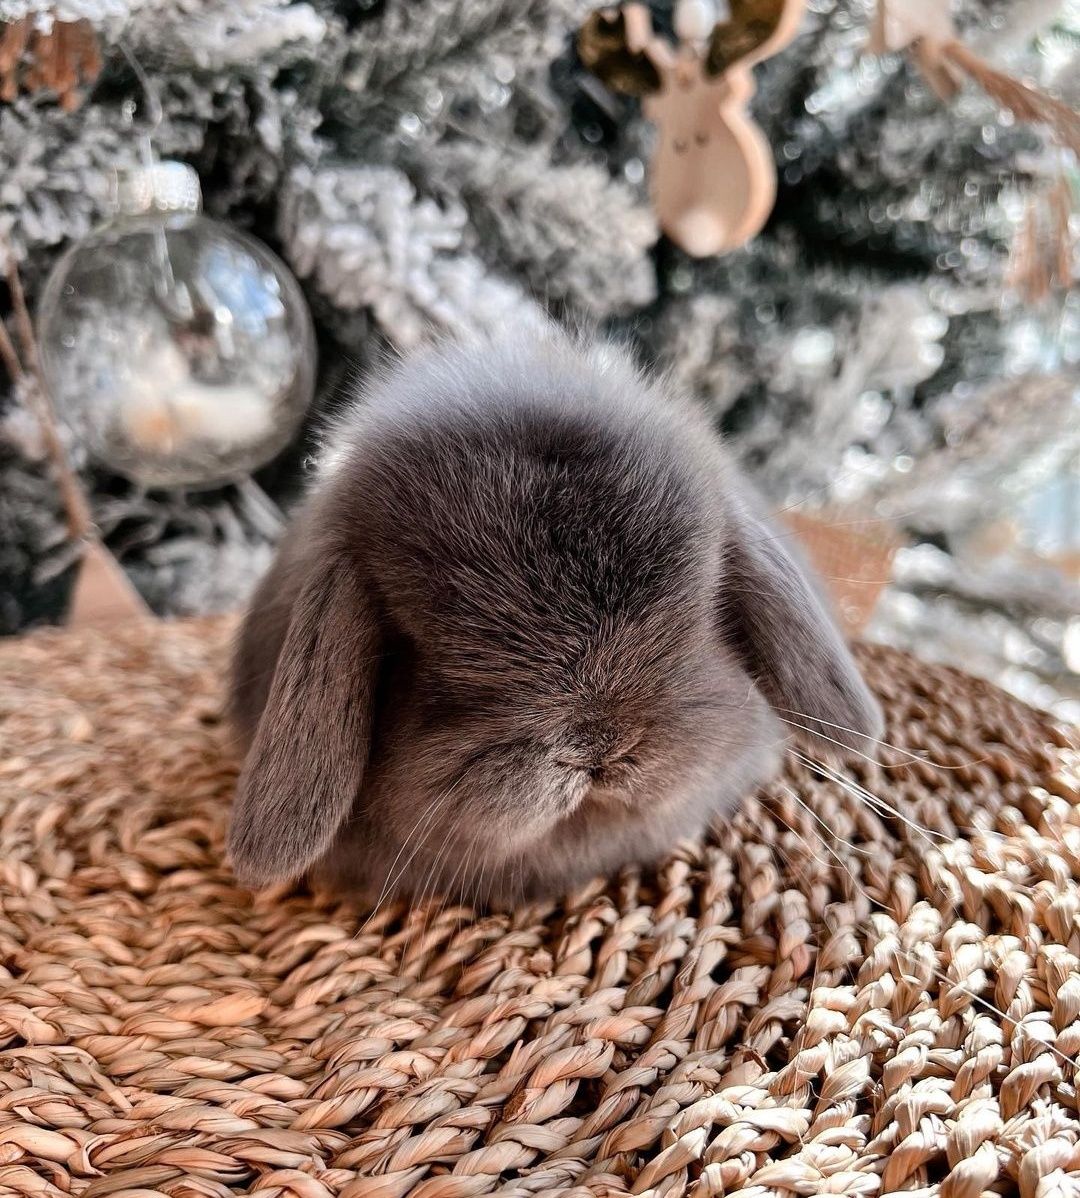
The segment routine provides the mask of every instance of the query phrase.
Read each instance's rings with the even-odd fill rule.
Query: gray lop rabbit
[[[234,663],[232,710],[248,749],[230,831],[230,852],[241,879],[258,884],[311,872],[320,883],[370,897],[433,889],[472,900],[504,902],[550,894],[626,862],[655,862],[680,838],[696,836],[778,767],[789,713],[827,740],[861,745],[880,732],[880,712],[788,538],[761,515],[704,417],[641,376],[618,350],[583,342],[551,329],[422,351],[381,378],[334,428],[324,469],[254,598],[240,635]]]

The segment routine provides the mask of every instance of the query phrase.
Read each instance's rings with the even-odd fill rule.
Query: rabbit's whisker
[[[439,879],[443,862],[451,846],[456,843],[452,837],[446,836],[443,840],[430,863],[422,885],[418,892],[418,897],[412,901],[413,913],[420,916],[420,929],[415,941],[411,932],[407,937],[402,956],[403,969],[407,960],[410,949],[418,945],[422,946],[428,931],[431,907],[435,900],[436,893],[439,888]]]
[[[933,845],[933,836],[943,841],[948,841],[948,837],[943,834],[926,828],[906,816],[897,809],[850,778],[830,768],[822,762],[809,757],[794,749],[788,749],[790,753],[805,766],[820,773],[879,814],[885,814],[896,819]]]
[[[786,786],[782,786],[783,790],[819,824],[831,838],[837,840],[855,854],[868,857],[873,856],[870,852],[839,836],[836,832],[808,803],[801,799],[793,788]]]
[[[790,715],[841,731],[869,742],[889,749],[906,757],[912,761],[924,763],[942,771],[961,770],[985,761],[986,757],[974,759],[959,765],[951,766],[936,762],[923,752],[913,752],[888,741],[874,737],[867,733],[797,710],[777,707],[773,709],[781,716]],[[824,739],[829,739],[815,729],[811,730]],[[882,768],[900,768],[900,766],[882,766]],[[794,723],[793,726],[803,727]]]
[[[1019,1023],[1019,1017],[1011,1016],[975,991],[965,986],[958,980],[935,968],[925,959],[907,951],[898,945],[891,946],[893,953],[899,958],[914,964],[917,969],[924,969],[941,983],[969,998],[972,1002],[993,1014],[1004,1023],[1010,1022]],[[847,875],[856,891],[867,901],[868,905],[891,917],[892,913],[881,902],[877,901],[861,883],[849,865],[827,842],[823,841],[823,846],[833,857],[837,864]],[[1063,1063],[1075,1070],[1077,1061],[1050,1044],[1043,1044],[1049,1051]],[[820,863],[806,838],[773,811],[774,816],[797,837],[802,841],[810,855]],[[785,787],[796,801],[801,802],[793,791]]]
[[[427,806],[407,836],[403,840],[398,852],[388,869],[381,892],[375,903],[368,922],[404,875],[426,842],[434,828],[432,821],[436,813],[445,803],[461,780],[460,777],[448,788],[435,797]],[[414,846],[412,851],[395,876],[394,872],[401,857],[423,823],[427,825],[420,839]],[[361,933],[368,926],[366,921]]]

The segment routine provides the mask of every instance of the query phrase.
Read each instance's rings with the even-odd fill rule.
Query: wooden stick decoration
[[[118,620],[149,621],[151,612],[99,537],[83,486],[67,455],[45,381],[31,318],[13,250],[5,240],[0,238],[0,252],[5,260],[5,271],[22,359],[3,322],[0,318],[0,360],[19,394],[38,422],[46,454],[54,472],[71,540],[81,542],[82,552],[67,618],[70,626],[102,626]]]
[[[950,100],[958,92],[964,78],[971,80],[998,104],[1012,112],[1016,120],[1044,125],[1059,144],[1080,156],[1080,115],[1066,104],[996,68],[977,55],[959,40],[947,6],[940,0],[878,0],[875,18],[866,48],[870,54],[907,52],[911,54],[930,85],[943,100]]]
[[[730,20],[718,24],[705,18],[709,5],[682,0],[676,7],[677,46],[655,33],[648,8],[639,2],[593,13],[580,30],[578,45],[582,62],[613,90],[642,98],[644,113],[659,129],[649,182],[660,227],[678,245],[692,256],[703,257],[734,250],[756,235],[765,222],[775,202],[776,176],[772,149],[745,109],[755,90],[750,68],[778,51],[793,38],[803,11],[803,0],[730,0]]]
[[[1048,189],[1028,196],[1024,218],[1013,242],[1005,283],[1028,304],[1038,304],[1053,294],[1067,291],[1074,281],[1073,258],[1076,239],[1070,220],[1073,204],[1073,194],[1068,178],[1062,172]]]

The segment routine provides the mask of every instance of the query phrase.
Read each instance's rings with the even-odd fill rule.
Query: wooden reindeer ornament
[[[651,169],[651,192],[660,227],[681,248],[697,258],[719,254],[739,247],[755,235],[765,223],[775,201],[776,177],[772,149],[745,109],[755,90],[750,68],[786,45],[795,34],[803,9],[803,0],[730,0],[730,19],[711,26],[702,18],[709,5],[684,2],[676,6],[677,46],[655,33],[648,8],[639,2],[593,13],[579,32],[581,61],[613,90],[642,98],[645,115],[657,126],[658,136]]]

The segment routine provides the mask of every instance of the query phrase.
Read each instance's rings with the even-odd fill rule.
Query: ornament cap
[[[118,214],[132,216],[155,212],[176,213],[199,213],[202,205],[201,189],[198,174],[190,165],[179,161],[167,160],[117,171],[114,185],[114,206]]]

